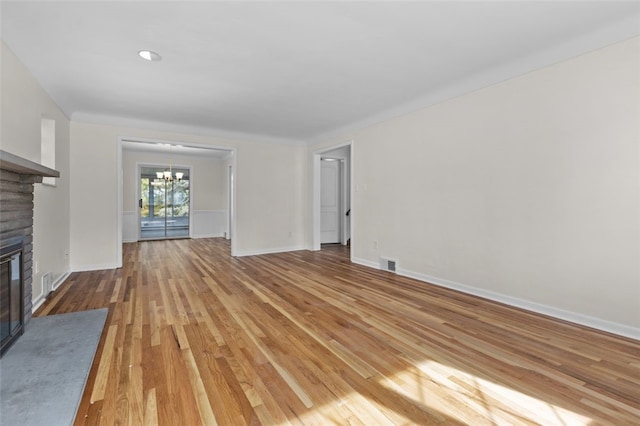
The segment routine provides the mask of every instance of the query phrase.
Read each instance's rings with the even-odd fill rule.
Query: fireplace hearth
[[[42,177],[59,177],[59,172],[4,151],[0,150],[0,328],[1,334],[0,355],[4,353],[21,334],[31,317],[32,303],[32,269],[34,184],[42,182]]]

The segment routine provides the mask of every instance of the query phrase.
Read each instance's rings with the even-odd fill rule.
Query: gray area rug
[[[26,327],[26,331],[6,353],[0,361],[0,425],[40,426],[71,425],[74,420],[107,315],[108,309],[101,309],[33,318]]]

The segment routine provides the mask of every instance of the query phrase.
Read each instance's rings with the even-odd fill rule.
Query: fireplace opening
[[[7,242],[8,244],[0,248],[0,357],[7,350],[24,331],[23,275],[23,237],[15,240]]]

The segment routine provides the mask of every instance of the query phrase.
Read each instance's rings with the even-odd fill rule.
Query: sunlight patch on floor
[[[507,387],[445,365],[432,361],[426,361],[378,381],[381,385],[410,399],[417,404],[468,424],[537,424],[566,426],[571,425],[589,425],[592,419],[558,406]],[[544,389],[538,390],[543,393]]]

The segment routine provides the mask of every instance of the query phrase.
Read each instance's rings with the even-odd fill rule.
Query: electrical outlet
[[[376,240],[374,240],[372,244],[373,248],[374,249],[378,249],[378,241]]]
[[[40,262],[36,261],[34,263],[34,273],[39,273],[39,263]]]

